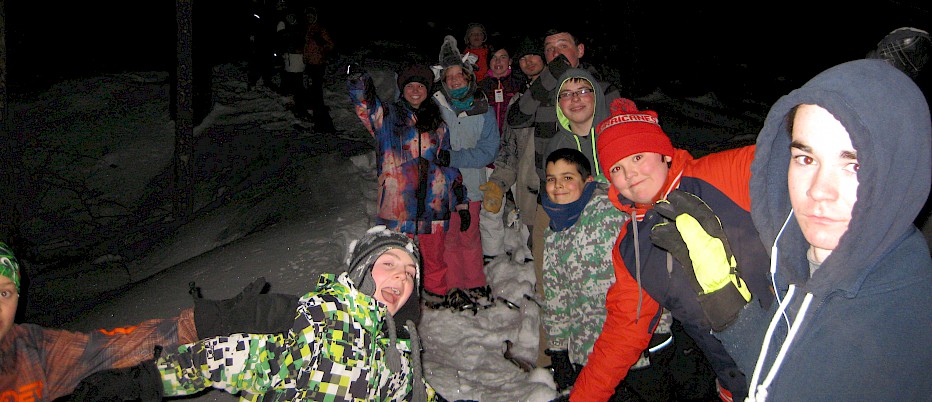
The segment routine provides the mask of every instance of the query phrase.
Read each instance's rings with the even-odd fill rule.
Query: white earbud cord
[[[781,297],[779,295],[778,289],[775,278],[775,274],[777,270],[778,262],[778,242],[794,213],[794,209],[791,209],[775,239],[771,249],[770,258],[770,272],[773,291],[778,303],[782,303]],[[789,318],[784,314],[784,318],[788,327],[790,326]]]

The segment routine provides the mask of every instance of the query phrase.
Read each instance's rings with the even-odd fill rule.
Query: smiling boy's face
[[[592,176],[583,178],[575,164],[569,162],[565,160],[561,159],[553,162],[548,162],[546,166],[546,190],[549,200],[557,204],[568,204],[574,202],[580,198],[587,182],[593,181]]]
[[[389,313],[393,315],[404,306],[412,294],[414,290],[418,273],[414,259],[407,251],[397,248],[393,248],[384,252],[374,263],[371,273],[376,286],[374,298],[388,307]]]
[[[671,157],[652,152],[645,152],[627,156],[610,166],[608,174],[612,184],[623,197],[636,203],[647,204],[656,201],[665,183],[669,168],[668,164],[672,161]]]

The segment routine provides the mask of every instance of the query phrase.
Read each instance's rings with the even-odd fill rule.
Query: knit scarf
[[[584,208],[589,202],[598,183],[594,181],[586,183],[586,184],[579,199],[567,204],[556,204],[547,197],[542,197],[541,204],[547,214],[550,218],[550,228],[556,232],[563,231],[576,223]]]
[[[466,86],[458,89],[452,89],[449,91],[452,105],[457,112],[460,112],[468,110],[472,107],[474,101],[474,97],[470,96],[466,96],[468,91],[470,90],[470,86]]]

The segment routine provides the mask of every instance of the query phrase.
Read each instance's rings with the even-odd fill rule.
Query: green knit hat
[[[20,290],[20,270],[18,262],[10,247],[4,243],[0,241],[0,275],[10,278],[14,284],[18,293]]]

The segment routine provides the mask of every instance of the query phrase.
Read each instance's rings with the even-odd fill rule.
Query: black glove
[[[578,375],[574,365],[569,360],[568,351],[563,349],[558,350],[548,349],[544,353],[552,358],[550,368],[553,374],[554,380],[557,386],[557,391],[561,392],[572,386],[575,382]]]
[[[460,229],[461,232],[466,232],[469,228],[471,223],[471,219],[470,214],[468,209],[463,209],[456,212],[459,214],[461,220]]]
[[[140,400],[144,402],[156,402],[161,401],[164,393],[160,374],[153,360],[146,360],[138,365],[121,369],[111,369],[99,371],[88,376],[79,383],[71,397],[71,401],[102,401],[107,402]]]
[[[554,79],[559,80],[562,75],[571,67],[570,63],[564,54],[558,54],[552,61],[548,63],[547,67]]]
[[[650,237],[653,244],[669,251],[683,267],[696,293],[701,306],[714,331],[722,331],[736,319],[740,311],[750,299],[751,295],[739,272],[727,238],[720,221],[708,205],[697,196],[681,190],[674,190],[663,200],[658,201],[653,209],[671,221],[658,224],[651,229]]]
[[[224,300],[210,300],[201,298],[199,288],[195,287],[193,282],[189,283],[191,287],[190,293],[195,297],[194,304],[194,318],[196,330],[199,338],[206,338],[237,333],[283,333],[288,331],[293,325],[295,319],[299,296],[283,294],[264,294],[267,283],[264,277],[260,277],[246,287],[238,294],[232,298]]]
[[[536,110],[536,105],[543,104],[548,104],[554,101],[550,99],[551,95],[551,90],[547,89],[543,82],[544,80],[539,77],[531,85],[528,90],[530,92],[532,100],[536,101],[535,108]],[[521,98],[524,101],[530,105],[530,99]],[[524,108],[530,109],[530,107],[526,107]],[[528,111],[532,113],[534,111]]]
[[[450,166],[450,152],[446,150],[441,149],[437,151],[435,159],[435,163],[440,166],[446,166],[444,167]]]

